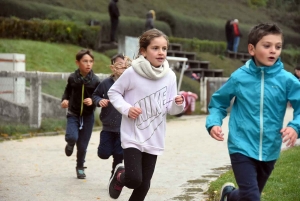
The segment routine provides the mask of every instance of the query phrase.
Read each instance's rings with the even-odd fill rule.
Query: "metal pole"
[[[182,67],[180,76],[178,84],[177,93],[179,93],[182,81],[184,73],[186,66],[186,61],[184,61]]]

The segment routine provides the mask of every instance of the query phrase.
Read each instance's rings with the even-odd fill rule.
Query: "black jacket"
[[[117,6],[117,0],[111,0],[108,7],[109,14],[111,19],[118,19],[120,15],[119,10]]]
[[[227,41],[232,41],[234,37],[233,28],[232,23],[231,25],[231,20],[229,20],[226,22],[225,29],[225,33]]]
[[[77,69],[74,73],[70,74],[64,93],[62,97],[62,101],[65,100],[69,100],[69,102],[68,111],[79,116],[81,112],[81,105],[83,105],[83,110],[81,115],[91,114],[94,112],[95,106],[93,103],[90,107],[84,104],[82,104],[82,101],[86,98],[91,98],[92,100],[92,95],[94,91],[100,82],[100,81],[99,77],[94,74],[92,70],[90,71],[88,75],[84,78],[80,75],[79,69]],[[82,98],[82,89],[84,86],[84,92]]]
[[[120,128],[122,116],[114,107],[110,102],[109,102],[108,106],[101,109],[101,112],[99,116],[103,126],[103,130],[105,131],[116,132],[120,132]],[[100,107],[99,102],[102,99],[109,99],[107,93],[110,88],[114,83],[112,76],[110,76],[110,77],[103,80],[98,86],[92,95],[94,104],[98,107]]]

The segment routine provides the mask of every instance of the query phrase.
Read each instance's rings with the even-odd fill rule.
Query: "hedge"
[[[52,21],[48,20],[41,20],[37,19],[29,20],[24,20],[16,18],[6,18],[0,17],[0,37],[5,38],[14,38],[29,39],[33,40],[54,42],[69,43],[77,45],[88,48],[94,48],[100,30],[99,26],[95,27],[91,27],[84,25],[79,26],[74,23],[57,20]]]
[[[191,39],[185,38],[180,38],[170,37],[170,39],[169,39],[171,43],[179,43],[181,44],[184,51],[206,52],[209,52],[213,54],[224,54],[226,50],[226,42],[222,41],[214,41],[204,40],[200,40],[196,38]]]

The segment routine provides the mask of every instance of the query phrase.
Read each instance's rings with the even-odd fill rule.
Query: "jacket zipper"
[[[262,69],[261,74],[262,72],[261,79],[261,89],[260,106],[260,135],[259,152],[259,160],[262,161],[262,150],[263,134],[264,121],[263,118],[263,111],[264,107],[263,109],[264,97],[264,72]]]

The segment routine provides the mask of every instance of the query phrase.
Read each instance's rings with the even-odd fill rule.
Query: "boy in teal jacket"
[[[238,189],[234,187],[233,183],[228,183],[224,184],[221,190],[221,197],[220,201],[252,200],[259,201],[263,189],[272,171],[280,153],[282,142],[286,142],[288,146],[294,146],[300,131],[300,83],[291,73],[286,71],[279,57],[282,49],[283,41],[283,34],[280,28],[274,24],[259,24],[250,31],[248,38],[248,52],[253,58],[247,61],[245,65],[233,72],[227,82],[217,91],[212,95],[209,107],[209,114],[206,121],[206,127],[212,137],[220,142],[224,140],[221,127],[222,121],[227,115],[226,108],[230,106],[231,99],[235,98],[231,111],[229,123],[228,148],[232,166],[236,181],[239,187]],[[288,100],[294,109],[294,119],[290,121],[286,127],[283,127],[283,122]]]

